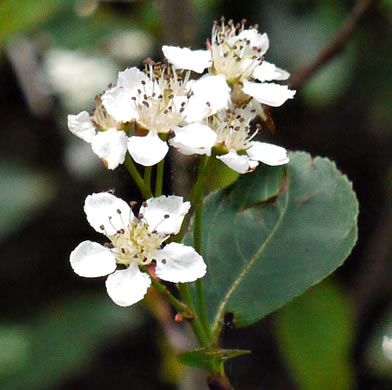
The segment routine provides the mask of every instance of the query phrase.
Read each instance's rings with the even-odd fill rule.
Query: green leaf
[[[14,34],[28,31],[38,26],[45,21],[51,16],[69,4],[64,0],[37,0],[33,1],[29,0],[3,0],[0,5],[0,18],[2,26],[0,30],[0,46],[4,45],[7,40]]]
[[[0,378],[5,375],[16,372],[26,364],[28,354],[30,353],[30,337],[28,330],[20,325],[10,324],[0,324]]]
[[[351,252],[357,237],[357,226],[358,204],[350,182],[336,168],[334,163],[324,158],[312,159],[310,155],[302,152],[291,154],[288,167],[274,167],[260,166],[252,174],[243,175],[230,189],[217,191],[205,200],[202,227],[202,254],[209,267],[204,284],[210,319],[216,337],[227,313],[232,313],[234,322],[239,327],[248,326],[287,303],[310,287],[323,279],[337,268]]]
[[[202,368],[213,372],[217,372],[215,368],[220,366],[221,364],[230,359],[243,355],[252,353],[251,351],[245,350],[223,350],[219,349],[213,350],[207,347],[203,347],[195,350],[185,352],[178,355],[178,358],[181,363],[188,366]]]
[[[5,161],[0,164],[0,181],[2,185],[0,193],[0,242],[10,234],[22,227],[24,223],[34,216],[35,212],[53,200],[56,194],[56,184],[53,178],[45,173],[38,170],[35,170],[28,166],[11,161]]]
[[[56,384],[70,375],[79,373],[89,364],[99,351],[99,347],[112,338],[127,330],[133,329],[141,323],[141,313],[137,308],[125,309],[114,305],[108,297],[98,296],[79,296],[64,302],[57,302],[55,307],[40,314],[30,322],[19,328],[19,342],[23,343],[24,347],[16,345],[11,347],[18,352],[22,363],[0,376],[0,386],[2,390],[42,389],[57,388]],[[8,353],[7,359],[11,361],[14,357]]]
[[[353,369],[350,359],[351,350],[354,337],[354,324],[353,313],[347,299],[336,285],[328,281],[319,285],[292,302],[280,311],[277,320],[277,338],[280,345],[281,353],[288,365],[295,381],[299,389],[310,390],[327,390],[331,389],[338,390],[353,389]]]

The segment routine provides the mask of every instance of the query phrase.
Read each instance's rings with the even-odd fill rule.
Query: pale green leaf
[[[307,153],[290,154],[291,162],[287,167],[274,167],[260,166],[252,174],[243,175],[230,189],[217,191],[206,199],[203,215],[202,234],[202,255],[209,266],[204,285],[210,320],[214,331],[218,333],[226,313],[233,313],[235,325],[240,327],[252,324],[285,304],[333,272],[351,252],[357,237],[357,226],[358,204],[350,182],[336,168],[334,163],[324,158],[312,158]]]
[[[353,388],[354,377],[352,363],[350,359],[351,351],[354,338],[354,325],[353,312],[342,292],[333,282],[327,282],[319,285],[284,307],[279,313],[277,320],[277,336],[282,356],[286,361],[294,380],[298,385],[298,389],[309,390],[348,390]]]

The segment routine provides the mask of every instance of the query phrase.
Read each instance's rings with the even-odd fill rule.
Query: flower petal
[[[230,168],[241,174],[246,173],[253,170],[257,167],[258,163],[257,161],[252,161],[248,156],[244,155],[238,155],[235,151],[231,151],[225,155],[217,156],[218,160],[219,159],[224,163]]]
[[[168,152],[169,148],[166,142],[162,141],[156,133],[151,131],[145,136],[133,136],[128,139],[128,150],[133,159],[138,163],[145,166],[151,166],[156,164],[163,160]]]
[[[162,50],[164,55],[173,66],[176,69],[181,69],[190,70],[194,71],[201,74],[204,70],[212,65],[211,56],[211,52],[207,50],[192,50],[188,48],[183,48],[172,46],[163,45]]]
[[[240,32],[237,36],[233,36],[233,37],[229,39],[229,43],[232,47],[236,41],[245,39],[250,41],[249,47],[252,48],[256,47],[261,49],[260,56],[266,53],[269,47],[269,41],[267,33],[260,34],[257,29],[247,29]]]
[[[93,228],[99,233],[103,233],[110,236],[116,234],[118,230],[123,229],[127,230],[129,223],[134,217],[134,216],[129,206],[126,202],[107,192],[102,192],[100,193],[94,193],[86,197],[84,208],[88,221]]]
[[[180,283],[191,282],[204,276],[206,272],[207,267],[202,257],[192,247],[177,243],[170,243],[162,249],[156,251],[156,256],[157,264],[155,272],[158,277],[164,280],[176,283]]]
[[[384,335],[382,343],[382,348],[384,355],[387,359],[392,361],[392,338],[385,336]]]
[[[196,122],[189,125],[182,127],[177,127],[175,131],[175,137],[169,140],[169,144],[174,147],[182,153],[186,155],[197,154],[207,154],[209,157],[211,154],[211,148],[215,145],[217,138],[217,133],[208,126],[200,123]]]
[[[262,64],[255,68],[255,69],[252,75],[253,77],[254,78],[262,82],[266,81],[277,80],[286,80],[290,77],[290,73],[284,70],[277,67],[273,64],[263,60]]]
[[[150,232],[155,231],[159,234],[177,234],[181,227],[184,217],[189,210],[191,206],[190,202],[183,202],[183,198],[179,196],[164,196],[164,195],[157,198],[152,198],[146,201],[144,205],[140,208],[140,212],[148,223]]]
[[[273,166],[283,165],[288,163],[289,159],[287,151],[285,148],[275,145],[267,143],[253,141],[249,143],[252,145],[247,151],[248,156],[253,160],[256,160],[268,165]]]
[[[193,96],[189,100],[189,102],[184,111],[185,119],[188,123],[199,121],[209,116],[214,114],[220,110],[228,108],[231,101],[231,90],[227,83],[224,75],[206,75],[191,84],[191,91],[193,92]]]
[[[124,162],[127,149],[127,144],[128,138],[125,132],[114,129],[110,129],[102,132],[98,132],[92,142],[92,149],[104,162],[106,167],[112,170],[118,167],[118,165]]]
[[[77,275],[84,277],[98,277],[108,275],[115,271],[116,267],[116,259],[109,249],[97,243],[89,241],[84,241],[77,246],[71,253],[70,257],[70,261],[72,268]]]
[[[261,103],[276,107],[281,106],[285,101],[294,97],[296,91],[288,89],[287,85],[281,85],[273,83],[260,83],[250,82],[244,79],[243,84],[243,92],[248,95],[252,96],[255,100]]]
[[[87,142],[91,143],[96,134],[96,130],[93,124],[87,111],[83,111],[76,115],[68,115],[68,127],[71,132],[75,135]]]
[[[111,299],[118,305],[123,307],[132,305],[138,301],[142,300],[151,284],[151,280],[149,275],[140,271],[136,263],[132,263],[129,267],[123,270],[119,270],[107,277],[106,284],[107,292]]]
[[[132,90],[125,88],[121,86],[117,86],[107,91],[102,95],[102,102],[105,108],[109,114],[117,121],[122,122],[126,122],[135,120],[139,118],[138,112],[134,101],[132,98],[137,95]]]
[[[119,72],[117,86],[123,87],[133,92],[137,93],[137,89],[141,87],[143,81],[149,80],[145,73],[141,71],[136,67],[131,67],[133,68],[128,68],[123,71]]]

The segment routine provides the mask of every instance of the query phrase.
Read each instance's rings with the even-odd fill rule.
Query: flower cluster
[[[124,162],[127,151],[134,161],[144,166],[152,166],[163,160],[171,145],[183,154],[199,154],[214,155],[231,168],[242,174],[251,171],[261,162],[271,165],[279,165],[288,163],[287,153],[283,148],[251,140],[258,133],[258,128],[251,130],[251,122],[258,117],[266,120],[263,105],[280,106],[296,94],[286,86],[271,81],[287,80],[289,73],[264,60],[264,56],[270,46],[267,34],[260,34],[256,26],[245,29],[245,22],[235,25],[231,20],[226,25],[223,18],[221,24],[215,23],[206,50],[193,50],[171,46],[162,46],[167,63],[156,63],[148,59],[143,70],[133,67],[119,73],[117,84],[97,98],[97,105],[92,115],[84,111],[76,115],[69,115],[68,124],[70,131],[91,144],[93,150],[104,162],[108,169],[114,169]],[[191,71],[205,74],[196,80],[191,79]]]
[[[168,46],[162,48],[166,61],[160,64],[148,59],[143,70],[133,67],[119,73],[117,83],[96,98],[96,107],[90,114],[86,111],[68,117],[68,127],[71,132],[90,144],[94,153],[100,157],[108,169],[115,169],[126,160],[128,154],[127,167],[145,198],[151,197],[151,167],[163,161],[171,146],[185,155],[197,154],[219,159],[230,168],[242,174],[254,170],[260,162],[272,166],[286,164],[289,159],[285,148],[254,140],[261,126],[255,123],[259,119],[267,121],[264,105],[279,106],[294,96],[295,92],[273,81],[285,80],[290,76],[287,72],[264,60],[269,44],[268,35],[258,33],[257,26],[246,29],[244,23],[235,25],[230,21],[226,25],[223,19],[221,25],[215,24],[206,51]],[[144,201],[137,216],[126,202],[107,192],[89,195],[86,199],[84,209],[89,223],[96,231],[105,235],[109,241],[104,245],[89,241],[81,242],[71,254],[70,261],[75,274],[85,277],[108,276],[106,282],[107,292],[114,302],[121,306],[128,306],[142,300],[151,284],[150,269],[157,278],[174,283],[192,282],[204,276],[207,268],[202,256],[191,247],[176,242],[164,243],[170,237],[179,233],[191,205],[178,196],[162,196],[163,164],[156,171],[156,196]],[[132,160],[146,168],[142,179]],[[205,73],[195,80],[191,78],[192,72]],[[202,199],[203,190],[201,188],[197,205]],[[199,249],[201,238],[197,236]],[[184,226],[190,221],[188,216]],[[182,232],[178,240],[183,238]]]

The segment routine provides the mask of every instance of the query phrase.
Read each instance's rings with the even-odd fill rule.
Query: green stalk
[[[155,193],[155,197],[158,197],[162,195],[163,180],[164,168],[164,159],[160,161],[157,166],[156,177]]]
[[[200,189],[195,196],[194,206],[195,212],[195,219],[193,235],[194,241],[194,247],[197,252],[202,256],[202,250],[201,252],[202,244],[202,224],[203,204],[203,200],[205,192],[205,180],[203,185]],[[200,319],[202,323],[209,341],[211,341],[211,330],[209,325],[208,314],[205,299],[203,284],[203,280],[201,278],[196,281],[196,287],[197,301],[200,312]],[[200,161],[199,176],[203,175],[205,179],[205,171],[208,161],[205,157]]]
[[[145,199],[152,197],[152,194],[149,194],[146,190],[144,184],[144,182],[135,165],[129,153],[127,153],[126,156],[125,161],[125,165],[126,167],[133,179],[140,191],[142,195]]]
[[[159,281],[152,277],[148,270],[146,266],[141,266],[141,270],[149,274],[151,278],[151,282],[155,289],[163,296],[169,301],[178,313],[180,313],[183,317],[185,319],[193,321],[195,315],[193,311],[187,305],[180,301],[172,295],[170,291],[162,284]]]
[[[202,346],[206,346],[210,344],[209,339],[206,334],[203,325],[198,317],[197,317],[195,308],[190,290],[189,285],[180,282],[177,286],[182,298],[194,314],[193,321],[192,319],[190,323],[195,334],[199,342]]]
[[[154,197],[153,196],[151,188],[151,183],[152,167],[150,166],[146,166],[144,170],[144,187],[146,191],[148,194],[148,198]]]
[[[198,177],[188,197],[188,201],[193,205],[192,209],[185,215],[180,231],[172,241],[177,242],[182,242],[183,239],[187,231],[189,221],[193,214],[195,204],[195,200],[200,196],[200,191],[204,194],[206,182],[207,177],[209,172],[212,167],[213,163],[213,158],[209,158],[206,156],[202,156],[200,163],[199,174],[198,172]]]

